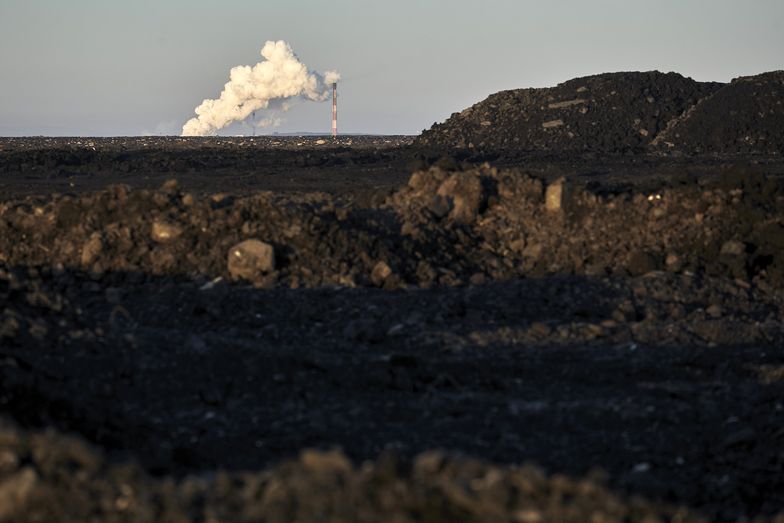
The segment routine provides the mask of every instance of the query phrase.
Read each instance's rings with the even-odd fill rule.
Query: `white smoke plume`
[[[335,71],[327,71],[324,75],[311,71],[300,61],[286,42],[280,41],[267,41],[261,50],[261,55],[265,60],[253,66],[236,66],[231,69],[230,77],[218,99],[205,99],[195,110],[197,117],[190,119],[182,128],[182,136],[210,136],[233,122],[243,121],[255,111],[267,108],[271,100],[283,100],[297,97],[314,101],[322,101],[328,98],[332,83],[339,81],[341,75]],[[285,111],[289,104],[284,102],[279,105]],[[266,118],[259,123],[263,124],[267,122]]]

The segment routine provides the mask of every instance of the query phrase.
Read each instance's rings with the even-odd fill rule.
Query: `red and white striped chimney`
[[[337,83],[333,83],[332,86],[332,136],[334,139],[337,135]]]

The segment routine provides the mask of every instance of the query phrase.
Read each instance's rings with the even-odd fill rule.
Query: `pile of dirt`
[[[783,154],[784,150],[784,71],[776,71],[754,76],[737,78],[693,107],[682,117],[673,122],[668,129],[655,138],[658,145],[691,154],[708,153],[742,154],[751,153]]]
[[[427,147],[438,146],[494,151],[601,151],[608,152],[644,149],[669,122],[682,114],[700,100],[721,88],[722,84],[698,82],[675,73],[654,72],[609,73],[570,80],[552,88],[508,90],[497,93],[424,132],[417,140],[418,145]]]
[[[0,204],[0,261],[12,266],[57,266],[100,273],[108,271],[154,275],[180,275],[196,278],[244,278],[260,286],[316,287],[326,285],[398,287],[412,285],[457,284],[559,273],[594,276],[640,274],[656,270],[704,272],[749,280],[762,275],[774,286],[784,285],[784,198],[778,181],[749,173],[722,177],[648,194],[623,193],[600,196],[560,181],[548,185],[518,172],[485,166],[462,171],[449,171],[436,167],[414,173],[407,186],[383,201],[356,201],[315,193],[287,197],[266,193],[238,199],[224,193],[201,198],[181,190],[173,180],[157,191],[131,190],[121,185],[95,194],[29,198]],[[251,258],[249,271],[231,261],[245,239],[272,247],[273,258],[259,265]]]
[[[149,476],[134,465],[112,465],[79,438],[64,436],[54,431],[24,432],[4,420],[0,426],[0,520],[20,523],[47,521],[74,522],[92,521],[119,522],[123,521],[174,522],[202,521],[329,522],[415,522],[512,521],[527,523],[551,521],[582,523],[589,514],[593,521],[640,523],[653,521],[702,522],[702,518],[686,509],[651,503],[638,497],[626,498],[612,494],[602,483],[601,476],[575,479],[560,475],[548,477],[533,466],[505,468],[463,458],[455,458],[436,452],[424,453],[411,463],[401,462],[389,454],[356,468],[341,452],[304,451],[298,458],[258,473],[219,473],[210,477],[192,477],[177,481],[163,481]]]
[[[780,154],[783,148],[784,109],[782,105],[783,73],[779,71],[738,79],[729,84],[698,82],[675,73],[644,72],[609,73],[570,80],[552,88],[508,90],[497,93],[423,132],[415,143],[423,148],[475,150],[475,154],[500,153],[510,154],[534,151],[585,152],[675,151],[688,154],[701,153],[743,154],[750,153]]]

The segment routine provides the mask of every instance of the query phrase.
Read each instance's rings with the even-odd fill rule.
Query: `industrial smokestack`
[[[329,94],[328,86],[332,83],[334,99],[335,84],[341,77],[336,71],[327,71],[324,75],[311,71],[300,61],[285,41],[267,41],[260,52],[264,60],[252,66],[238,66],[231,69],[228,81],[218,99],[206,99],[194,110],[197,116],[189,120],[183,127],[182,132],[183,136],[204,136],[215,135],[217,131],[234,122],[243,121],[256,111],[267,109],[272,101],[281,102],[281,109],[285,111],[290,102],[296,100],[327,101]],[[277,123],[275,119],[265,118],[259,123],[263,126]]]
[[[332,137],[336,139],[337,133],[337,83],[333,81],[332,88]]]

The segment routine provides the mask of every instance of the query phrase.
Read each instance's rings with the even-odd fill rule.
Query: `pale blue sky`
[[[784,68],[784,0],[565,0],[333,1],[297,0],[0,0],[0,135],[136,135],[144,133],[177,134],[203,98],[217,98],[232,66],[256,63],[265,40],[286,39],[302,61],[317,72],[333,68],[341,71],[339,128],[344,132],[414,134],[501,89],[551,85],[578,76],[621,70],[649,70],[676,71],[699,80],[729,81],[733,77]],[[279,131],[330,131],[330,103],[306,103],[289,110]],[[234,126],[225,134],[250,133],[249,127]]]

